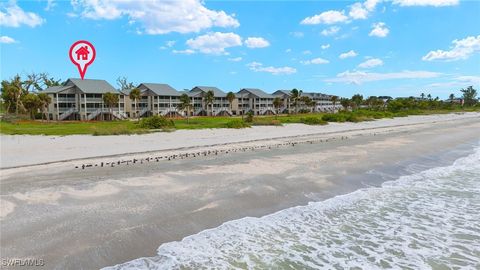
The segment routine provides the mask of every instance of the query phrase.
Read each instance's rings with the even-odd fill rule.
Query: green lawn
[[[30,121],[22,121],[14,123],[10,123],[2,121],[0,124],[0,132],[3,134],[18,134],[41,135],[62,135],[85,134],[95,134],[100,135],[109,133],[114,134],[124,134],[129,133],[142,132],[143,130],[139,129],[135,122],[130,121],[92,122],[52,122]]]
[[[80,134],[103,135],[137,134],[149,132],[149,130],[142,129],[136,121],[113,121],[81,122],[77,121],[65,122],[25,121],[10,122],[0,121],[0,134],[7,134],[49,135],[69,135]],[[326,115],[324,119],[328,119],[329,122],[357,122],[385,118],[397,117],[420,114],[434,114],[455,112],[460,110],[418,110],[404,111],[397,113],[362,110],[353,112],[333,114]],[[184,119],[174,119],[175,129],[193,129],[216,128],[224,128],[232,126],[232,121],[241,121],[241,117],[195,117],[188,120]],[[292,123],[303,123],[305,119],[310,120],[317,118],[321,119],[324,113],[310,113],[308,114],[302,114],[271,116],[256,116],[253,123],[247,123],[247,125],[278,125]],[[316,121],[307,121],[313,123]],[[476,108],[472,110],[480,110]]]

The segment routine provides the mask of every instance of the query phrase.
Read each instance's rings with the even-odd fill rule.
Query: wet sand
[[[179,150],[167,150],[162,152],[73,161],[47,165],[2,170],[0,198],[1,212],[1,258],[35,258],[44,260],[46,269],[93,269],[125,262],[139,257],[152,256],[160,244],[177,240],[205,229],[215,227],[227,221],[248,216],[262,216],[286,208],[351,192],[362,187],[375,186],[404,174],[450,163],[470,150],[480,139],[480,118],[476,118],[375,129],[360,129],[353,131],[313,135],[252,142],[247,142]],[[133,158],[144,161],[114,166],[75,168],[82,164],[97,164]],[[165,156],[224,150],[220,153],[179,158],[146,161],[146,157]]]

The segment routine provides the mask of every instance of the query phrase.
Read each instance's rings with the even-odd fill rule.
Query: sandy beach
[[[330,124],[326,126],[287,125],[283,127],[257,127],[239,130],[199,130],[129,136],[64,136],[1,136],[1,245],[2,258],[34,258],[44,260],[46,269],[95,269],[125,262],[140,257],[154,256],[161,243],[176,241],[209,228],[214,228],[227,221],[250,216],[259,217],[290,207],[323,200],[369,186],[376,186],[405,174],[433,167],[450,164],[480,142],[480,113],[443,115],[414,116],[368,122]],[[116,162],[137,159],[136,164]],[[100,167],[101,162],[116,165]],[[93,166],[82,169],[85,163]]]

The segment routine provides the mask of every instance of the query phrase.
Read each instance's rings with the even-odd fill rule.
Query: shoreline
[[[61,157],[45,162],[39,162],[40,157],[34,157],[33,161],[21,163],[20,157],[12,153],[22,153],[39,145],[31,140],[38,139],[38,135],[0,135],[2,142],[2,157],[0,161],[0,170],[8,170],[34,168],[40,166],[58,166],[90,161],[97,162],[101,160],[113,158],[129,158],[134,159],[136,155],[140,158],[154,154],[171,153],[214,148],[244,144],[268,142],[273,140],[286,141],[292,141],[317,137],[367,131],[382,131],[389,128],[404,128],[413,127],[439,122],[460,121],[466,119],[480,118],[480,112],[470,112],[466,113],[457,113],[434,115],[411,116],[407,117],[388,119],[382,119],[368,122],[356,123],[333,123],[329,124],[339,128],[329,131],[322,130],[324,126],[311,126],[300,124],[291,124],[281,127],[255,127],[257,134],[249,134],[238,140],[224,139],[222,143],[202,144],[203,138],[196,141],[192,138],[200,132],[196,130],[183,131],[179,139],[190,138],[193,142],[189,144],[168,149],[169,145],[160,143],[155,150],[143,150],[130,152],[126,149],[117,151],[112,154],[99,154],[95,153],[83,155],[77,146],[76,157],[68,158],[66,156],[73,153],[66,153],[70,146],[65,140],[58,145],[50,143],[51,151],[54,152],[59,149],[58,153]],[[54,140],[61,138],[76,137],[77,140],[88,140],[86,144],[93,143],[101,144],[102,137],[109,137],[120,138],[120,143],[130,144],[132,137],[139,140],[143,138],[151,140],[148,135],[152,135],[154,140],[161,140],[163,135],[171,135],[168,133],[155,133],[146,135],[122,135],[97,137],[88,135],[50,136],[40,136],[45,144],[49,140]],[[214,136],[217,133],[227,132],[231,136],[235,136],[235,132],[240,134],[245,130],[217,129],[209,129],[212,133],[205,135],[207,139],[222,139]],[[302,131],[310,129],[306,134],[292,134],[284,136],[273,135],[265,137],[260,133],[274,131],[278,132],[295,130],[297,128]],[[22,139],[27,140],[27,146],[15,145],[11,140]],[[9,166],[4,166],[5,161],[12,163],[12,159],[17,159],[16,164]],[[403,123],[406,118],[414,123]],[[369,123],[383,123],[376,126]],[[441,119],[448,115],[451,119]]]
[[[465,128],[459,129],[456,122],[437,122],[406,128],[390,129],[376,135],[366,136],[363,131],[347,140],[332,140],[271,149],[242,152],[232,152],[218,156],[208,156],[197,159],[180,159],[164,162],[82,170],[61,166],[56,168],[51,165],[25,169],[10,169],[8,174],[2,173],[1,205],[11,207],[10,212],[3,215],[1,224],[2,238],[1,249],[3,256],[32,257],[45,259],[48,269],[83,268],[98,268],[118,264],[141,257],[155,256],[157,248],[163,243],[176,241],[210,228],[215,228],[228,221],[248,217],[261,217],[284,209],[314,201],[320,201],[370,186],[380,186],[383,182],[394,179],[409,172],[448,163],[468,152],[470,146],[479,142],[480,121],[461,120]]]

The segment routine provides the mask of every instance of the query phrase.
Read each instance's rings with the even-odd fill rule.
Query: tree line
[[[33,120],[36,113],[41,112],[41,119],[48,119],[48,107],[52,100],[47,94],[38,92],[48,87],[61,86],[64,82],[60,79],[56,79],[50,76],[46,73],[31,73],[22,78],[19,74],[8,80],[1,81],[1,94],[2,110],[8,113],[13,113],[16,115],[28,113]],[[452,93],[447,101],[442,101],[438,97],[434,98],[429,94],[421,93],[419,98],[412,97],[404,98],[379,97],[373,96],[365,98],[360,94],[356,94],[349,98],[340,98],[336,96],[331,96],[331,100],[335,113],[337,104],[341,104],[345,110],[355,110],[361,108],[396,111],[418,109],[448,109],[459,105],[469,107],[472,106],[478,106],[477,90],[471,86],[460,90],[462,103],[458,104],[455,95]],[[310,97],[303,95],[303,90],[293,89],[290,92],[290,104],[293,108],[295,113],[302,113],[313,112],[317,102]],[[134,102],[134,117],[138,118],[137,111],[137,103],[141,97],[141,91],[135,87],[134,83],[128,81],[126,77],[120,77],[116,80],[120,90],[130,90],[129,95],[130,99]],[[178,109],[187,112],[187,121],[193,107],[190,98],[187,94],[182,94],[179,99]],[[111,93],[107,93],[103,95],[103,101],[106,107],[111,110],[119,101],[118,95]],[[213,91],[208,91],[205,95],[205,100],[207,115],[209,110],[213,115],[213,105],[215,98]],[[272,104],[278,114],[284,102],[280,97],[275,97]],[[230,110],[232,110],[232,103],[236,97],[233,92],[228,92],[226,98],[230,105]]]

